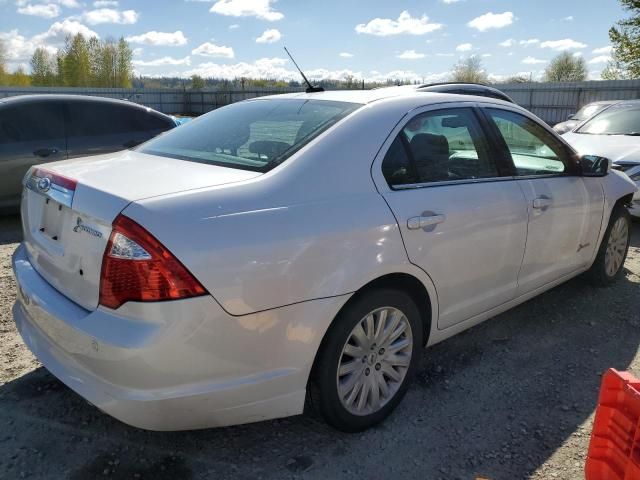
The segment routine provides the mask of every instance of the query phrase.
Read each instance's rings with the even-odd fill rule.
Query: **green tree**
[[[4,44],[1,39],[0,42],[0,84],[4,84],[6,81],[6,64],[7,56],[6,49]]]
[[[124,88],[130,88],[132,85],[133,69],[132,65],[133,53],[127,41],[121,36],[117,44],[116,80],[117,87]]]
[[[19,67],[14,73],[8,75],[8,84],[11,86],[29,86],[31,83],[31,79],[29,75],[24,71],[23,67]]]
[[[49,86],[54,85],[55,80],[54,63],[53,59],[46,49],[39,47],[34,52],[30,61],[31,67],[31,83],[35,86]]]
[[[580,56],[575,56],[568,52],[563,52],[552,59],[545,71],[544,76],[545,81],[554,82],[573,82],[586,80],[587,76],[587,66],[585,60]]]
[[[201,76],[197,75],[192,75],[191,77],[191,81],[190,88],[193,90],[200,90],[204,89],[206,85],[205,81]]]
[[[452,75],[452,81],[459,82],[480,83],[484,84],[489,82],[487,74],[483,67],[480,57],[474,55],[465,59],[461,59],[453,66]]]
[[[91,82],[91,67],[88,42],[82,34],[79,33],[72,37],[67,37],[64,49],[64,70],[65,84],[69,86],[82,86],[80,87],[90,86]]]
[[[610,68],[605,69],[607,76],[615,76],[619,74],[625,78],[640,78],[640,0],[620,0],[623,8],[632,14],[629,18],[619,21],[616,26],[612,27],[609,31],[610,40],[614,49],[614,63]],[[605,72],[602,73],[604,78]]]

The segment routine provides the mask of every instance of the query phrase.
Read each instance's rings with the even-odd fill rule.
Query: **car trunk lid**
[[[154,156],[132,151],[49,164],[42,168],[33,168],[26,179],[22,202],[24,241],[30,260],[34,267],[46,280],[63,294],[86,309],[94,310],[98,304],[102,258],[111,232],[113,219],[131,202],[152,197],[247,180],[260,175],[259,173]]]

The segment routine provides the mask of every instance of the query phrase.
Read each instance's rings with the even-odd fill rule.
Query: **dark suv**
[[[22,187],[21,180],[31,165],[77,157],[108,153],[133,147],[177,125],[172,117],[134,103],[107,98],[72,95],[27,95],[0,99],[0,212],[12,212],[18,209]]]

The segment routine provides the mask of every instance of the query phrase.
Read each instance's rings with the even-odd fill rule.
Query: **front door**
[[[526,293],[587,266],[594,256],[598,238],[604,205],[603,191],[597,179],[581,177],[575,161],[570,151],[548,131],[534,120],[514,111],[490,108],[485,111],[496,127],[505,144],[507,155],[511,158],[515,176],[527,201],[529,219],[527,245],[518,281],[520,294]]]
[[[491,152],[474,110],[470,106],[428,111],[417,115],[404,126],[390,146],[381,166],[387,187],[380,190],[398,220],[410,261],[425,271],[432,279],[437,291],[439,310],[438,328],[444,329],[475,316],[514,298],[517,288],[517,278],[525,247],[527,223],[527,209],[522,191],[515,180],[501,176],[499,162]]]

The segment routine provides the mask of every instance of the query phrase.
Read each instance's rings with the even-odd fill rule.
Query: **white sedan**
[[[564,139],[568,142],[579,152],[603,156],[612,160],[615,168],[625,173],[640,187],[640,100],[631,100],[617,103],[597,115],[574,130],[563,135]],[[629,210],[632,215],[640,217],[640,192],[636,192]]]
[[[128,152],[48,164],[27,174],[22,201],[24,240],[12,259],[19,292],[13,313],[25,343],[51,372],[98,408],[129,424],[152,430],[190,429],[250,422],[302,413],[308,393],[328,423],[347,432],[365,429],[384,419],[401,401],[417,368],[421,350],[515,306],[583,272],[603,286],[619,278],[630,241],[627,207],[637,187],[624,174],[610,170],[610,163],[599,157],[580,157],[539,119],[511,103],[478,97],[387,89],[283,95],[250,100],[216,110]]]

